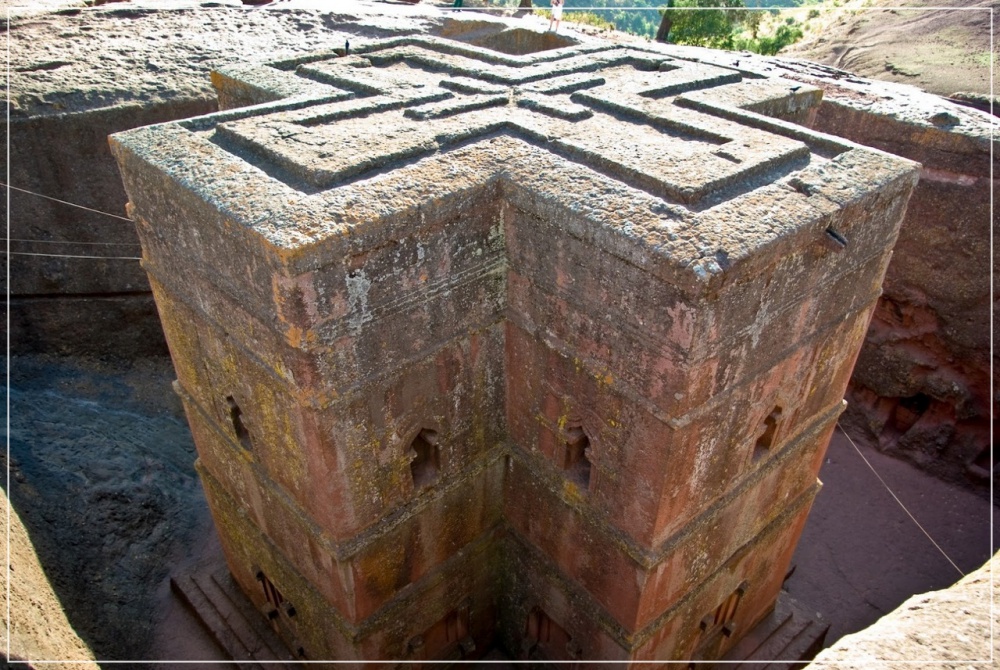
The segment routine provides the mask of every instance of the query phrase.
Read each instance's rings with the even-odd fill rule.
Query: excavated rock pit
[[[29,355],[11,358],[11,502],[21,515],[50,582],[82,639],[103,659],[204,657],[217,652],[171,603],[164,576],[212,531],[191,465],[193,451],[169,383],[173,376],[163,358],[128,362]],[[207,74],[210,66],[239,61],[261,50],[260,58],[313,49],[331,42],[426,29],[432,9],[399,7],[376,25],[363,17],[384,14],[387,4],[356,2],[348,15],[301,9],[252,14],[232,3],[190,3],[175,14],[150,10],[166,3],[121,3],[88,10],[56,2],[64,13],[14,12],[12,23],[12,183],[120,215],[124,198],[103,137],[118,129],[214,109]],[[868,405],[880,420],[870,429],[879,437],[887,424],[902,435],[919,423],[926,442],[904,441],[896,451],[917,453],[911,460],[954,480],[964,480],[982,452],[975,442],[955,443],[955,426],[988,418],[989,390],[980,380],[990,361],[983,358],[984,292],[990,270],[980,271],[981,256],[953,255],[950,244],[975,248],[988,233],[988,222],[980,228],[943,237],[935,226],[915,230],[913,240],[896,254],[929,251],[932,257],[903,278],[904,304],[886,302],[882,320],[905,327],[875,340],[869,377],[856,376],[856,388],[879,389]],[[821,477],[827,482],[803,537],[789,589],[835,623],[828,642],[877,618],[909,594],[947,585],[957,575],[898,510],[847,443],[837,437]],[[164,351],[142,272],[135,262],[12,256],[11,338],[15,351],[84,351],[131,356]],[[88,255],[131,256],[137,251],[130,224],[12,193],[11,237],[35,242],[12,242],[13,252],[79,254],[82,241]],[[966,571],[989,557],[989,505],[924,477],[901,463],[885,460],[879,466],[934,536]],[[782,75],[813,83],[828,78],[826,111],[872,108],[900,94],[897,89],[849,81],[848,73],[703,52],[696,59],[730,58],[782,68]],[[966,200],[970,209],[982,208],[983,174],[975,162],[984,150],[973,141],[969,156],[927,175],[939,215],[949,217],[949,202]],[[916,122],[924,136],[960,143],[969,116],[950,107]],[[966,409],[937,411],[957,395],[912,364],[928,360],[921,346],[937,352],[926,366],[958,378]],[[208,20],[216,36],[212,41],[178,27]],[[87,35],[112,25],[106,48],[93,50]],[[902,362],[885,366],[886,342],[901,342]],[[967,269],[967,282],[940,281],[956,266]],[[241,18],[240,29],[207,10],[221,10]],[[137,37],[139,22],[155,25],[156,38]],[[903,96],[919,111],[940,102]],[[936,286],[930,299],[916,291],[929,279]],[[961,344],[959,364],[952,352],[963,331],[971,335]],[[898,400],[890,412],[878,408],[884,398]],[[930,316],[918,308],[933,301],[938,305]],[[943,417],[944,433],[928,422]],[[190,630],[181,641],[171,631]],[[972,319],[957,330],[950,323]],[[919,148],[920,133],[909,136]]]

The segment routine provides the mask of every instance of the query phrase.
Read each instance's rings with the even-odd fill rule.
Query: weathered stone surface
[[[657,659],[719,656],[771,609],[818,484],[815,477],[916,176],[915,164],[807,131],[785,119],[806,119],[819,98],[817,89],[636,49],[583,41],[552,50],[547,37],[492,37],[488,49],[439,38],[409,37],[352,45],[350,56],[330,53],[216,72],[221,100],[259,105],[117,135],[113,140],[200,454],[200,467],[234,575],[261,608],[273,608],[285,637],[308,658],[476,658],[497,641],[522,657]]]
[[[970,485],[986,496],[997,460],[989,440],[991,409],[997,389],[990,389],[990,283],[1000,278],[990,266],[991,214],[991,117],[909,86],[858,78],[842,70],[806,62],[676,47],[666,51],[704,62],[768,76],[781,75],[823,89],[824,97],[810,123],[812,128],[923,163],[920,180],[909,203],[880,299],[851,383],[846,425],[885,451],[901,457],[949,481]]]
[[[247,60],[291,56],[364,34],[389,34],[417,30],[425,25],[419,17],[384,17],[376,23],[371,17],[346,15],[328,10],[247,10],[238,3],[217,3],[207,8],[201,2],[137,0],[124,5],[54,8],[13,7],[8,32],[11,56],[10,79],[10,164],[6,181],[19,190],[10,191],[10,286],[12,325],[11,350],[25,353],[39,350],[102,355],[164,354],[165,348],[147,281],[137,261],[140,249],[133,227],[129,222],[33,195],[40,194],[122,217],[126,197],[106,139],[111,132],[215,111],[218,105],[208,77],[210,69]],[[121,328],[129,330],[130,338],[104,337],[116,328],[96,330],[91,323],[118,320],[116,298],[132,302],[131,317]]]
[[[169,362],[159,359],[133,360],[128,366],[47,355],[10,357],[9,457],[0,467],[10,473],[8,498],[25,525],[47,578],[73,628],[99,659],[144,658],[154,639],[159,617],[150,615],[163,601],[159,589],[171,568],[195,539],[211,528],[192,463],[196,453],[179,403],[170,390]],[[14,627],[31,625],[33,611],[13,605],[11,614]],[[72,658],[68,656],[34,654],[37,660]],[[28,587],[16,567],[14,584]]]
[[[893,268],[904,268],[899,279],[889,284],[855,380],[850,417],[881,439],[883,446],[956,479],[969,472],[985,481],[987,384],[983,320],[967,318],[974,311],[985,314],[986,274],[970,271],[960,283],[952,272],[938,272],[953,266],[957,255],[962,267],[982,265],[987,254],[969,252],[984,245],[963,221],[985,218],[986,189],[972,182],[979,194],[971,199],[960,175],[955,183],[927,182],[928,197],[920,190],[909,208],[915,225],[905,227]],[[15,232],[12,275],[15,279],[12,318],[14,350],[38,349],[100,353],[109,348],[142,354],[161,352],[144,281],[132,260],[115,256],[108,260],[64,258],[20,254],[70,254],[81,251],[74,243],[50,244],[66,236],[54,235],[46,224]],[[84,109],[123,97],[142,106],[96,110],[86,123],[98,129],[86,143],[104,151],[103,134],[108,130],[194,112],[177,104],[164,116],[148,116],[145,107],[166,104],[166,98],[194,96],[204,101],[206,84],[188,66],[187,45],[157,56],[169,63],[169,78],[140,78],[105,95],[108,84],[125,81],[115,73],[122,67],[132,73],[145,51],[111,50],[134,63],[103,58],[95,65],[83,52],[82,35],[123,23],[142,26],[156,45],[167,22],[191,22],[185,11],[158,14],[156,28],[151,30],[152,14],[143,9],[107,15],[86,11],[74,16],[46,17],[47,28],[39,27],[37,18],[26,29],[37,34],[64,24],[81,24],[75,39],[58,40],[59,47],[72,53],[60,62],[55,53],[37,55],[45,63],[63,63],[57,69],[24,67],[14,73],[14,91],[42,91],[55,84],[58,90],[16,97],[14,105],[53,127],[36,131],[42,137],[60,136],[58,142],[40,141],[37,147],[50,163],[73,165],[81,144],[64,140],[70,115],[49,113],[70,101]],[[964,114],[953,115],[965,125],[933,134],[933,113],[941,104],[907,90],[893,91],[888,102],[865,92],[873,86],[864,80],[823,84],[820,69],[798,66],[800,77],[803,70],[828,89],[824,110],[846,105],[858,118],[831,129],[867,143],[849,127],[865,126],[873,111],[886,127],[874,134],[897,143],[880,147],[927,161],[949,156],[947,142],[959,141],[970,122]],[[14,224],[19,211],[30,209],[33,221],[68,221],[65,229],[86,234],[86,255],[136,254],[128,225],[17,192],[12,194]],[[37,189],[65,192],[69,199],[114,212],[122,198],[108,160],[93,162],[87,154],[87,178],[79,190],[64,183],[40,184]],[[925,128],[898,146],[900,109],[908,115],[906,122]],[[918,427],[900,414],[900,406],[913,405],[923,417]],[[127,328],[103,328],[103,324],[122,319],[118,304],[128,302]],[[72,173],[80,181],[81,168],[53,170],[30,169],[35,176]],[[981,203],[969,216],[954,217],[956,201],[974,209],[974,198]],[[132,293],[95,302],[90,296],[108,291]],[[49,296],[81,293],[75,300],[50,302]],[[940,237],[936,232],[958,224],[962,233]],[[228,11],[212,15],[221,31]],[[108,187],[118,195],[91,201]],[[944,149],[931,156],[927,147],[944,142]],[[93,95],[81,94],[82,81],[96,90]],[[39,40],[39,48],[54,49],[57,42]],[[495,42],[497,33],[487,27],[480,30]],[[925,217],[923,202],[939,213]],[[124,45],[131,36],[111,34]],[[106,175],[96,184],[94,168]],[[15,140],[15,171],[20,164]],[[921,322],[914,328],[898,322]],[[35,243],[17,241],[37,238],[44,241]],[[930,175],[948,181],[949,174]],[[124,337],[106,337],[112,331]]]
[[[841,638],[836,644],[820,653],[808,668],[829,668],[848,669],[878,666],[895,670],[911,667],[921,661],[929,666],[951,670],[966,669],[985,669],[995,667],[993,660],[1000,654],[1000,644],[992,633],[1000,622],[991,605],[998,596],[995,576],[1000,567],[1000,555],[996,555],[979,569],[971,573],[950,588],[911,597],[898,608],[867,629]]]
[[[97,670],[98,666],[91,651],[72,628],[39,562],[25,527],[4,492],[2,496],[3,508],[0,517],[0,529],[7,540],[5,568],[0,572],[0,630],[10,645],[4,649],[4,660],[25,668],[47,667],[60,669],[77,668],[84,670]],[[32,660],[66,661],[62,663],[31,663]]]
[[[743,71],[741,85],[712,93],[738,106],[800,123],[917,160],[925,166],[900,237],[881,300],[850,391],[847,426],[880,446],[952,481],[971,482],[985,495],[990,477],[989,412],[996,389],[989,389],[989,120],[909,86],[873,82],[830,67],[789,60],[656,45],[660,52]],[[271,70],[260,82],[247,60],[300,53],[319,46],[342,48],[342,41],[367,35],[429,31],[514,55],[538,48],[541,53],[570,44],[571,38],[514,29],[500,33],[500,20],[450,20],[420,6],[387,12],[352,3],[350,16],[311,10],[244,11],[235,0],[208,4],[135,0],[127,5],[51,10],[71,2],[44,2],[11,9],[12,184],[118,214],[124,197],[103,137],[111,131],[213,110],[215,103],[205,72],[224,63],[239,73],[221,93],[223,108],[321,90],[321,82]],[[165,351],[146,282],[135,260],[139,249],[129,224],[15,191],[11,193],[11,340],[14,351],[147,355]],[[776,74],[823,89],[825,100],[816,107],[818,91],[808,87],[787,98],[746,99],[747,91],[783,85],[750,76]],[[590,111],[573,101],[553,106],[551,96],[523,93],[517,104],[528,110],[548,103],[550,115],[568,120]],[[913,12],[893,19],[926,23],[930,13]],[[976,19],[976,12],[963,12],[961,23]]]
[[[993,15],[990,0],[944,0],[932,2],[913,3],[906,0],[881,0],[877,3],[842,3],[839,10],[835,9],[821,31],[816,31],[809,37],[782,49],[782,55],[810,60],[850,71],[861,76],[911,85],[942,96],[951,97],[958,91],[990,92],[993,75],[990,58]]]
[[[143,293],[129,294],[65,294],[54,300],[44,296],[11,298],[9,306],[11,346],[20,354],[37,353],[94,357],[99,358],[110,356],[133,359],[148,357],[164,358],[166,351],[158,315],[151,296]]]

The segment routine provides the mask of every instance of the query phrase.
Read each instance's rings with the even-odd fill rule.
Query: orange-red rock
[[[330,54],[216,73],[223,101],[256,89],[263,105],[119,134],[113,139],[200,455],[199,466],[234,577],[306,658],[416,660],[480,656],[494,645],[525,658],[664,659],[717,657],[771,610],[817,486],[816,476],[916,175],[915,165],[759,114],[800,119],[819,98],[815,89],[777,79],[747,80],[737,71],[594,42],[512,55],[441,39],[410,37],[353,46],[350,57]],[[303,84],[298,97],[281,97],[296,80]]]

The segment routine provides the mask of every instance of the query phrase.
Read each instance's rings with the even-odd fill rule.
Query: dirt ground
[[[1000,529],[991,529],[992,506],[978,495],[932,477],[905,462],[890,457],[859,443],[860,454],[841,431],[836,431],[819,476],[824,485],[815,502],[793,560],[796,570],[785,586],[792,596],[816,610],[832,625],[826,641],[828,646],[844,635],[868,627],[912,595],[948,587],[962,576],[922,532],[921,525],[964,574],[983,565],[997,549]],[[879,475],[914,518],[910,517],[879,479]]]
[[[193,467],[194,447],[177,399],[171,390],[169,360],[156,359],[117,364],[39,357],[15,357],[10,360],[10,502],[23,521],[47,576],[74,629],[100,659],[135,659],[148,657],[169,569],[187,554],[198,533],[210,532],[204,499]]]
[[[168,359],[116,363],[31,356],[10,360],[11,442],[10,500],[24,522],[43,567],[75,630],[101,660],[177,660],[206,662],[183,665],[188,670],[212,666],[226,658],[169,590],[168,574],[186,563],[220,550],[192,464],[195,453],[179,404],[171,389],[172,371]],[[817,499],[795,558],[796,571],[787,584],[789,592],[832,624],[828,644],[875,621],[913,594],[948,586],[961,576],[906,515],[842,434],[836,434],[821,474],[825,487]],[[966,572],[984,563],[997,543],[990,529],[991,505],[971,492],[937,481],[908,465],[863,447],[862,452],[944,551]],[[11,618],[16,622],[19,612],[15,602]]]

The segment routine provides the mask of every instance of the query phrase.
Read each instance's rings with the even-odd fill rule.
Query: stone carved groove
[[[817,485],[815,478],[914,177],[913,165],[810,133],[791,123],[746,110],[762,103],[795,121],[819,99],[817,91],[638,50],[580,45],[516,57],[427,37],[355,45],[349,57],[326,53],[255,69],[239,67],[215,75],[223,101],[233,80],[252,107],[124,134],[114,140],[199,453],[199,467],[235,578],[246,587],[257,564],[297,609],[289,628],[310,658],[416,657],[522,648],[533,607],[562,630],[549,653],[573,658],[650,659],[698,654],[698,621],[741,587],[740,606],[724,609],[736,631],[747,631],[771,606]],[[224,387],[254,409],[254,459],[232,460],[232,435],[206,410]],[[780,422],[749,425],[744,417],[774,414],[780,396]],[[852,242],[837,252],[828,247],[830,229]],[[771,430],[767,459],[751,457]],[[455,592],[467,599],[468,615],[455,610]],[[587,416],[568,415],[566,397]],[[736,641],[724,635],[713,655]]]
[[[670,201],[694,206],[720,189],[762,172],[774,176],[807,163],[811,152],[803,143],[730,125],[670,103],[679,94],[740,82],[741,74],[722,68],[654,58],[639,51],[618,49],[540,63],[507,65],[500,69],[483,67],[484,52],[464,51],[460,56],[435,52],[441,41],[414,38],[404,47],[387,44],[356,50],[352,56],[298,65],[296,74],[353,94],[347,101],[277,115],[266,126],[254,119],[219,124],[215,131],[221,146],[249,152],[267,161],[265,170],[293,185],[322,190],[406,160],[412,160],[497,132],[509,133],[603,172],[628,175],[626,180]],[[623,116],[666,132],[665,141],[637,143],[642,133],[614,121]],[[611,131],[621,127],[624,131],[596,145],[586,138],[597,136],[594,127]],[[484,118],[474,112],[495,107],[510,107],[506,118]],[[336,136],[301,130],[325,125],[338,120]],[[724,154],[702,150],[716,144],[733,147]],[[699,169],[706,175],[699,187],[690,182]],[[419,123],[450,118],[450,123]],[[676,155],[663,159],[660,154],[672,150]],[[587,129],[573,126],[587,120]]]

